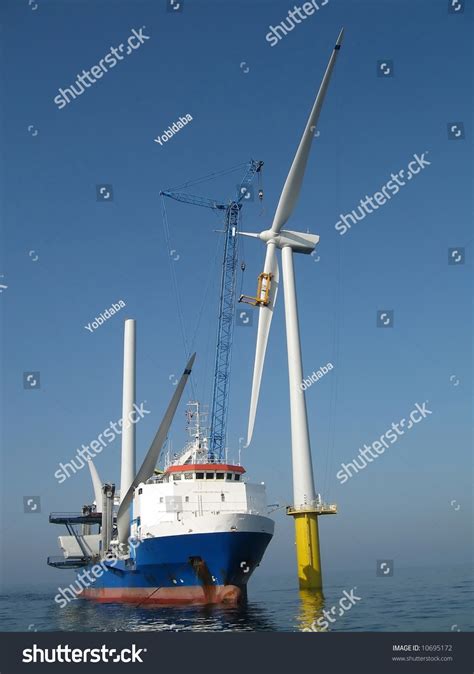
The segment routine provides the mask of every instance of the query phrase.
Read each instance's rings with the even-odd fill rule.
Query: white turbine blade
[[[92,481],[93,484],[94,496],[96,503],[96,512],[102,512],[102,482],[99,476],[96,468],[91,458],[86,462],[88,463]]]
[[[260,305],[259,310],[259,319],[255,359],[253,377],[246,447],[249,446],[252,438],[258,404],[259,394],[268,339],[278,290],[279,278],[279,269],[276,254],[276,247],[274,243],[270,242],[267,246],[266,256],[264,266],[264,273],[271,273],[273,276],[270,282],[269,305]]]
[[[193,354],[189,360],[178,384],[157,432],[148,452],[130,487],[127,492],[122,498],[117,515],[117,523],[120,543],[127,543],[130,522],[129,521],[129,508],[132,501],[134,490],[140,483],[145,481],[151,477],[155,468],[162,447],[164,443],[186,384],[192,369],[196,354]]]
[[[271,229],[274,233],[278,233],[290,217],[298,199],[314,134],[331,76],[342,41],[344,31],[342,28],[330,59],[299,145],[281,194]]]

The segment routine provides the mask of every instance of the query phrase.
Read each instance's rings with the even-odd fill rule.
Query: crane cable
[[[339,379],[338,372],[341,367],[340,354],[340,343],[341,325],[343,321],[344,313],[343,300],[344,302],[344,287],[342,282],[343,258],[344,249],[343,244],[340,240],[336,254],[337,256],[335,268],[336,279],[334,285],[334,320],[332,340],[333,361],[335,366],[331,383],[331,393],[329,415],[329,424],[327,450],[324,474],[323,486],[328,502],[330,497],[329,486],[331,482],[330,475],[332,472],[335,460],[335,454],[337,423],[338,398],[339,394]],[[335,170],[336,202],[339,201],[340,169],[340,161],[336,161],[336,165]],[[341,157],[340,150],[341,141],[339,137],[337,141],[339,153],[335,153],[337,157]]]
[[[217,263],[219,257],[218,252],[221,244],[220,237],[217,238],[215,253],[213,257],[214,264],[209,266],[209,271],[208,278],[206,282],[201,305],[198,314],[197,322],[190,341],[188,342],[185,325],[180,293],[176,273],[171,254],[171,237],[169,223],[165,201],[165,196],[161,194],[162,203],[163,223],[166,245],[169,254],[170,268],[178,315],[183,344],[186,358],[189,358],[190,353],[194,346],[200,326],[202,317],[204,312],[204,307],[208,302]],[[192,389],[193,399],[196,399],[196,385],[192,374],[190,379]],[[206,366],[203,371],[208,371]]]
[[[258,197],[261,205],[260,214],[259,212],[260,217],[263,216],[263,215],[265,211],[265,207],[263,202],[264,194],[263,183],[263,179],[262,175],[263,167],[262,167],[257,171]]]
[[[170,243],[170,234],[164,195],[161,194],[163,227],[166,245],[168,252],[168,257],[172,282],[174,289],[176,300],[176,304],[178,312],[178,317],[185,354],[186,358],[189,358],[190,352],[187,341],[184,323],[184,316],[181,303],[175,269],[173,262],[171,253],[172,251]],[[190,382],[192,391],[192,395],[194,399],[196,398],[193,374],[190,374]]]
[[[185,183],[172,188],[168,188],[167,192],[168,191],[175,191],[199,184],[215,178],[224,176],[242,169],[242,168],[247,166],[247,163],[242,163],[236,166],[217,172],[215,172]]]
[[[335,309],[334,314],[334,321],[332,335],[332,355],[335,366],[332,377],[329,410],[329,422],[327,447],[325,457],[325,461],[323,485],[323,492],[329,501],[329,488],[330,476],[334,463],[334,457],[338,400],[339,388],[338,383],[338,370],[340,366],[340,332],[342,292],[341,270],[342,268],[342,245],[339,245],[336,268],[336,279],[334,285],[334,305]]]
[[[240,268],[242,273],[241,274],[240,286],[239,299],[242,295],[244,280],[244,276],[246,268],[245,255],[245,237],[241,237],[239,241],[239,246],[241,254],[241,261]],[[243,219],[243,215],[241,210],[240,215],[240,225],[242,225]],[[238,305],[238,298],[236,303]]]
[[[193,347],[196,341],[198,332],[200,328],[201,322],[204,312],[204,308],[206,304],[209,304],[209,299],[214,280],[216,276],[216,268],[218,264],[219,257],[218,253],[221,246],[221,238],[217,237],[215,252],[213,256],[213,264],[209,264],[209,272],[201,305],[199,311],[195,329],[191,341],[191,346]],[[206,346],[205,357],[202,361],[203,367],[203,372],[208,372],[208,363],[211,338],[209,329],[206,341],[207,345]],[[207,399],[207,392],[208,378],[204,376],[201,388],[201,395],[200,399],[205,400]]]

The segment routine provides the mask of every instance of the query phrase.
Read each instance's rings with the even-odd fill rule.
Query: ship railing
[[[208,455],[204,456],[198,457],[197,463],[214,464],[230,464],[240,466],[240,461],[235,461],[229,457],[224,455],[224,457],[220,458]],[[185,464],[178,464],[181,457],[188,452],[192,448],[187,446],[183,450],[183,451],[174,455],[166,460],[163,467],[165,471],[168,467],[175,465],[187,465]]]
[[[256,515],[265,514],[263,509],[261,510],[248,507],[239,503],[224,502],[217,501],[204,504],[200,508],[193,505],[185,504],[189,507],[180,507],[170,508],[164,512],[167,514],[178,513],[186,514],[184,515],[194,514],[194,516],[204,516],[210,514],[251,514]]]
[[[101,524],[102,517],[101,513],[93,512],[87,515],[80,512],[52,512],[49,517],[49,522],[59,524]]]
[[[49,556],[47,559],[47,564],[55,568],[74,569],[83,567],[90,563],[91,558],[83,556],[71,557],[66,558],[62,556]]]
[[[287,515],[294,515],[308,513],[314,513],[318,515],[325,515],[336,514],[338,513],[338,509],[336,504],[331,504],[319,502],[312,502],[314,503],[298,506],[287,506],[286,511]]]

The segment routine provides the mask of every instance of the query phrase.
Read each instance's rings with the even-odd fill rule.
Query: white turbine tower
[[[131,512],[134,492],[139,483],[145,482],[152,476],[188,379],[191,373],[196,354],[190,357],[182,374],[156,434],[141,466],[137,472],[135,464],[135,432],[134,425],[131,421],[131,413],[134,409],[135,401],[135,366],[136,360],[135,327],[135,320],[128,318],[125,322],[124,339],[122,427],[121,471],[121,488],[120,503],[117,515],[118,543],[121,551],[125,553],[127,549],[127,543],[130,533]],[[103,485],[94,464],[90,458],[88,462],[94,490],[97,512],[102,512],[102,489]]]
[[[256,299],[242,296],[241,300],[259,306],[259,319],[248,428],[247,447],[251,442],[256,414],[266,349],[279,283],[279,271],[275,249],[281,248],[283,272],[290,397],[294,504],[287,512],[295,518],[296,543],[300,588],[320,588],[322,584],[317,515],[335,513],[335,507],[324,508],[316,501],[305,396],[301,386],[303,376],[296,287],[293,260],[293,253],[311,254],[319,240],[319,235],[303,233],[282,229],[294,210],[300,192],[313,137],[343,36],[343,28],[337,40],[280,197],[271,228],[258,234],[242,233],[262,240],[267,246],[263,272],[259,275]]]
[[[121,479],[120,488],[121,499],[122,501],[135,477],[136,470],[135,425],[131,420],[131,416],[134,410],[136,386],[136,323],[134,319],[126,319],[124,326],[124,350],[123,373],[122,430],[121,469]]]

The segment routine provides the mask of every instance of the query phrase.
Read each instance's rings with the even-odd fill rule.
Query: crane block
[[[262,272],[258,277],[258,281],[256,297],[253,297],[245,295],[241,295],[238,302],[249,304],[255,306],[267,306],[270,302],[270,297],[269,299],[271,284],[271,280],[274,274]]]

